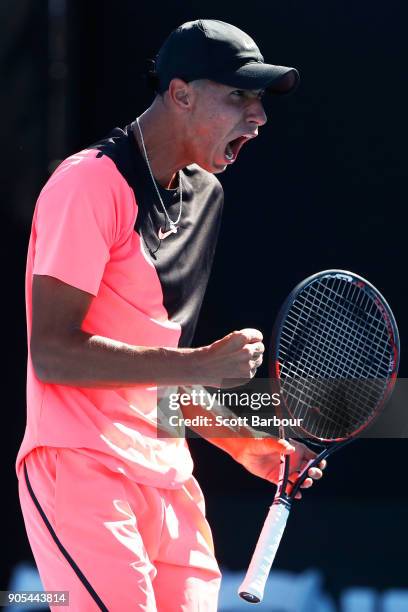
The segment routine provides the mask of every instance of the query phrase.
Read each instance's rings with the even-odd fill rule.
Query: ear
[[[186,82],[179,78],[175,78],[171,80],[169,85],[168,92],[169,97],[172,103],[177,106],[178,109],[182,111],[189,110],[192,106],[194,94],[193,88]]]

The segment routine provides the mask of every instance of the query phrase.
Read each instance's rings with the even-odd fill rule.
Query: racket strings
[[[341,312],[337,306],[336,312],[330,312],[326,319],[323,317],[325,312],[320,312],[320,319],[317,325],[309,325],[309,336],[303,339],[304,348],[314,350],[314,354],[320,356],[320,352],[323,348],[327,352],[328,360],[324,361],[316,359],[316,364],[308,364],[309,354],[305,361],[305,365],[309,365],[309,371],[314,367],[315,372],[317,366],[320,374],[335,374],[333,365],[338,369],[342,363],[338,358],[339,349],[343,351],[346,349],[354,348],[353,353],[348,353],[352,358],[357,350],[359,355],[358,361],[360,362],[364,346],[360,341],[361,336],[355,326],[346,328],[344,324],[339,328],[339,323],[342,324],[342,319],[338,316]],[[371,373],[362,370],[368,378],[371,374],[377,374],[378,368]],[[313,331],[315,332],[314,341],[313,343],[308,342]],[[301,310],[297,314],[298,320],[301,320],[303,314]],[[311,301],[306,299],[306,306],[302,309],[307,311],[307,303]],[[372,362],[373,353],[368,355]],[[312,301],[311,306],[316,308],[316,306]],[[344,365],[341,373],[345,374]],[[321,310],[321,300],[319,306]],[[331,368],[327,369],[328,364]],[[320,333],[316,334],[320,329]],[[378,328],[376,331],[378,336]]]
[[[297,418],[303,418],[302,427],[315,436],[328,439],[344,437],[362,426],[370,417],[386,391],[393,356],[389,330],[389,324],[377,302],[378,298],[374,296],[363,286],[342,278],[323,277],[305,287],[297,297],[288,312],[281,333],[278,359],[280,367],[281,387],[286,396],[286,403],[291,413]]]
[[[305,374],[313,373],[316,375],[333,377],[337,375],[341,375],[345,378],[351,375],[368,378],[376,378],[384,367],[388,370],[388,360],[382,360],[383,354],[373,353],[373,351],[367,350],[367,342],[362,343],[357,332],[353,338],[354,344],[350,346],[351,335],[345,330],[342,338],[339,337],[339,333],[330,335],[330,328],[323,324],[322,329],[322,333],[315,335],[313,344],[307,343],[306,347],[310,352],[307,359],[300,359],[300,363],[296,365],[298,371],[304,365],[303,372]],[[350,349],[347,361],[340,362],[338,358],[339,351],[343,352]],[[321,361],[321,351],[323,351],[326,358],[324,362]],[[311,332],[316,332],[315,328],[311,327]],[[367,370],[367,361],[369,365],[369,370]],[[315,359],[309,362],[310,357]],[[290,340],[286,333],[284,336]]]
[[[383,338],[379,337],[379,326],[382,320],[377,318],[375,326],[371,325],[372,329],[369,330],[370,336],[367,331],[349,323],[351,309],[340,306],[332,301],[331,311],[326,314],[323,309],[320,313],[320,319],[317,326],[317,330],[311,327],[311,331],[321,331],[315,338],[315,344],[320,350],[324,347],[330,357],[329,348],[333,348],[333,358],[330,364],[339,368],[338,352],[352,349],[353,353],[349,353],[349,361],[357,353],[358,357],[357,361],[361,362],[363,356],[367,358],[372,370],[368,372],[365,368],[361,368],[360,374],[365,374],[365,377],[375,377],[384,363],[384,350],[388,345],[387,341],[388,335],[383,326]],[[296,303],[293,308],[297,316],[302,317],[302,313],[306,311],[312,303],[308,300],[308,296],[304,296],[305,303],[296,311]],[[324,375],[323,368],[327,366],[326,362],[318,362]],[[385,366],[388,371],[389,361],[385,360]],[[375,360],[378,364],[376,369],[373,364]],[[321,300],[317,308],[323,307]],[[327,374],[334,374],[333,370]],[[371,349],[368,353],[367,346]]]
[[[314,389],[310,384],[301,386],[301,389],[294,379],[293,384],[285,387],[285,395],[290,395],[292,399],[296,400],[293,412],[294,417],[303,419],[302,427],[312,435],[328,439],[333,439],[346,436],[361,426],[361,411],[357,412],[353,407],[359,402],[366,404],[369,400],[375,406],[379,397],[385,390],[384,382],[370,381],[370,385],[362,389],[360,381],[342,381],[343,385],[336,385],[332,382],[327,381],[319,385],[317,380]],[[301,397],[307,394],[308,398],[307,402]],[[373,390],[373,385],[377,385],[377,389]],[[352,387],[353,382],[357,384]]]
[[[374,302],[366,295],[364,291],[360,289],[360,293],[366,301],[366,304],[359,305],[349,304],[349,308],[346,308],[346,313],[340,313],[336,308],[336,316],[338,313],[340,323],[344,323],[345,331],[353,334],[353,340],[356,344],[357,348],[361,348],[361,342],[366,346],[370,345],[371,348],[375,348],[380,355],[388,345],[388,335],[386,327],[382,325],[383,336],[382,340],[379,336],[380,331],[379,327],[383,322],[382,318],[378,316],[378,312]],[[347,318],[350,313],[356,314],[360,314],[361,322],[364,323],[365,318],[366,324],[363,329],[359,328],[355,325],[351,326],[346,324],[349,322]],[[361,312],[367,317],[361,318]],[[371,329],[368,327],[371,319]],[[356,285],[353,285],[355,293]],[[354,300],[354,294],[350,297]],[[365,309],[368,304],[369,310]],[[360,308],[356,310],[357,305]],[[332,303],[336,304],[332,299]],[[376,317],[373,313],[377,313]]]
[[[366,293],[363,289],[359,288],[359,295],[356,296],[357,285],[353,284],[353,294],[345,297],[352,303],[354,299],[360,311],[369,316],[367,317],[360,317],[361,321],[351,326],[346,318],[351,309],[346,307],[346,313],[344,322],[340,319],[341,326],[339,334],[343,333],[346,340],[344,349],[348,350],[354,347],[360,354],[359,362],[361,363],[363,357],[366,358],[365,366],[361,373],[366,373],[366,378],[375,377],[379,372],[379,368],[384,366],[384,375],[388,374],[389,368],[389,354],[387,355],[389,348],[389,338],[387,328],[383,319],[382,314],[377,308],[374,301]],[[374,368],[373,363],[376,356],[379,364],[378,368]],[[338,322],[334,318],[334,325]]]
[[[332,366],[328,372],[326,373],[331,377],[337,373],[333,371],[333,360],[329,360],[331,361],[331,364],[330,365]],[[346,371],[344,367],[341,373],[341,375],[345,377],[345,376],[350,374],[350,371]],[[339,346],[335,346],[336,352],[336,354],[339,349]],[[331,389],[331,393],[333,396],[333,389]],[[348,285],[349,289],[347,290],[350,290],[350,284]],[[336,394],[337,398],[338,399],[339,399],[338,394]],[[354,293],[355,291],[355,285],[354,288]],[[350,297],[348,296],[347,296],[348,298]],[[320,347],[319,347],[320,349],[322,348]],[[326,398],[325,398],[326,400],[328,399]],[[337,344],[339,343],[334,343]],[[355,367],[355,362],[354,365]]]
[[[305,419],[301,413],[306,411],[306,423],[303,424],[309,430],[314,431],[322,416],[321,410],[319,406],[322,402],[318,400],[322,398],[322,390],[318,390],[316,388],[311,388],[310,381],[309,379],[305,385],[306,379],[303,379],[300,386],[289,389],[298,401],[298,404],[295,411],[296,417]],[[308,341],[312,335],[315,339],[320,339],[316,335],[316,331],[315,327],[317,322],[321,319],[321,312],[319,317],[319,307],[321,311],[321,300],[316,292],[312,296],[313,300],[311,304],[311,311],[313,319],[312,326],[309,318],[308,322],[309,324],[308,329],[307,339]],[[333,367],[330,368],[330,372],[324,371],[323,372],[321,367],[316,369],[316,367],[312,368],[308,367],[306,372],[304,367],[300,374],[317,377],[317,376],[322,377],[333,376]],[[329,415],[327,409],[325,414],[326,420],[326,425],[327,427],[330,423],[336,425],[338,424],[336,420]],[[321,355],[321,347],[318,345],[319,355],[316,357],[317,349],[312,357],[315,362],[315,365],[321,365],[320,359]],[[313,406],[313,418],[314,420],[318,419],[317,423],[310,423],[311,419],[311,412],[307,410],[311,403]],[[324,405],[329,408],[330,413],[330,406],[332,402],[328,402],[327,393],[326,391],[324,399]],[[349,426],[349,418],[345,419],[341,418],[341,426]],[[335,362],[334,357],[329,360],[331,367]],[[301,395],[308,398],[308,401],[301,401]],[[299,322],[302,317],[296,312]],[[320,304],[316,304],[316,296],[319,300]],[[303,348],[307,347],[307,342]],[[289,378],[290,382],[293,379]]]
[[[313,388],[310,384],[302,384],[301,388],[295,386],[295,394],[292,386],[292,393],[299,400],[299,394],[308,395],[309,402],[315,401],[314,412],[312,422],[310,417],[311,412],[307,410],[309,405],[303,401],[304,406],[298,404],[298,410],[295,411],[297,416],[301,416],[299,413],[299,408],[304,408],[307,419],[306,423],[306,427],[314,433],[318,426],[321,430],[321,418],[324,417],[333,424],[343,429],[355,429],[359,422],[361,416],[353,408],[359,395],[359,389],[354,388],[354,392],[351,399],[353,403],[350,402],[350,384],[348,381],[347,388],[338,384],[335,385],[331,384],[329,389],[327,382],[324,387],[317,385]],[[360,399],[365,402],[369,399],[375,403],[377,399],[377,393],[372,394],[370,388],[364,385]],[[320,435],[325,435],[328,433],[325,429]],[[335,434],[340,436],[340,431],[336,431]],[[334,418],[329,418],[332,411]],[[339,405],[343,409],[339,412]],[[314,429],[312,426],[314,420]],[[324,408],[319,409],[319,406]],[[328,424],[326,421],[326,428]]]

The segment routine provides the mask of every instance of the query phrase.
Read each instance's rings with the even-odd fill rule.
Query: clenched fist
[[[262,364],[264,349],[262,333],[258,330],[249,328],[233,332],[209,345],[200,349],[200,382],[205,385],[217,387],[236,386],[254,377],[258,367]],[[233,383],[230,379],[239,379],[242,381]]]

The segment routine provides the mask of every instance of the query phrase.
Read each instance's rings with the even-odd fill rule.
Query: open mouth
[[[247,136],[241,136],[229,142],[226,146],[224,156],[228,163],[234,162],[237,157],[240,150],[246,141],[251,138]]]

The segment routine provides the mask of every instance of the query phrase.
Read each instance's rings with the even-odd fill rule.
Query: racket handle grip
[[[247,601],[253,603],[258,603],[262,601],[266,582],[277,551],[285,528],[291,505],[280,502],[275,502],[270,508],[269,512],[264,524],[244,580],[240,586],[238,592],[240,596]]]

